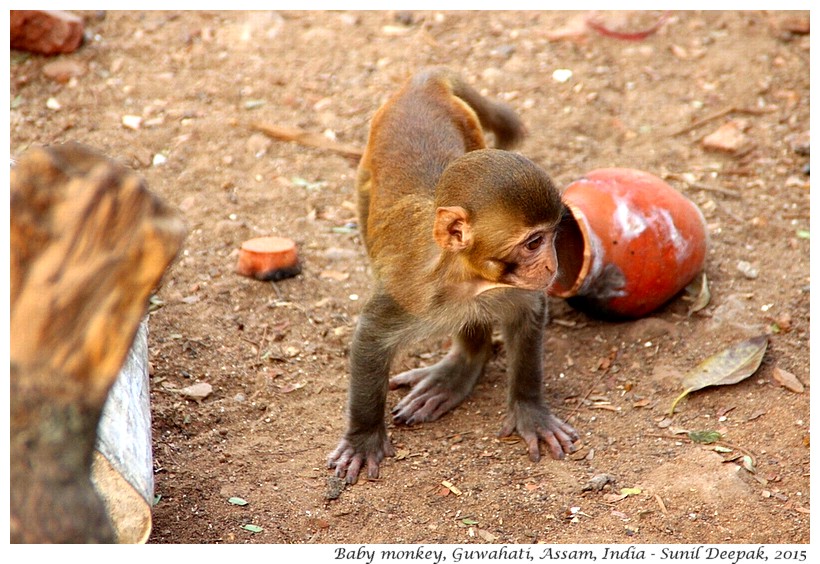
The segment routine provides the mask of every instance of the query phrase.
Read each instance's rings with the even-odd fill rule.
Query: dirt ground
[[[32,146],[79,140],[134,168],[186,221],[190,234],[153,300],[150,316],[151,391],[156,490],[151,543],[808,543],[810,539],[809,222],[809,124],[809,12],[670,12],[656,33],[632,40],[604,35],[585,25],[585,12],[84,12],[88,41],[75,53],[52,59],[11,51],[10,139],[13,158]],[[703,310],[688,316],[692,302],[679,297],[645,319],[616,323],[593,319],[552,298],[545,353],[547,400],[582,434],[579,451],[562,461],[529,462],[523,442],[497,439],[506,402],[503,344],[471,398],[441,420],[411,428],[388,425],[398,456],[384,461],[381,478],[334,492],[325,460],[344,430],[349,341],[371,281],[356,227],[353,185],[356,160],[336,152],[271,139],[251,127],[256,122],[300,127],[346,144],[364,146],[371,114],[410,73],[427,64],[450,64],[485,94],[513,105],[531,132],[519,150],[545,168],[560,187],[599,167],[640,168],[662,177],[696,203],[706,216],[710,240],[706,269],[712,299]],[[760,370],[736,385],[705,388],[683,400],[671,421],[666,416],[685,372],[729,345],[765,332],[771,336]],[[303,274],[274,284],[235,275],[238,247],[249,237],[283,234],[298,241]],[[605,13],[595,16],[611,29],[632,32],[651,28],[663,13]],[[395,371],[434,362],[448,349],[445,340],[411,344]],[[741,147],[720,151],[703,146],[704,138],[730,122],[742,139]],[[684,431],[718,430],[731,451],[694,443]],[[61,60],[77,62],[73,78],[51,79],[45,65]],[[209,383],[214,391],[199,402],[178,393],[193,383]],[[793,392],[778,382],[784,370],[806,386]],[[614,480],[599,491],[587,485],[604,473]],[[406,391],[389,392],[391,407]]]

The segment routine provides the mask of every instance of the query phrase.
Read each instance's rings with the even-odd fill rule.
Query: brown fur
[[[392,452],[383,419],[390,363],[398,347],[405,342],[443,333],[455,335],[451,353],[438,364],[399,375],[390,382],[391,387],[408,384],[415,386],[394,411],[394,420],[410,424],[435,419],[465,399],[480,376],[491,353],[492,323],[500,322],[507,341],[510,382],[509,416],[501,432],[523,434],[532,459],[540,458],[539,442],[546,443],[555,458],[570,450],[577,435],[571,427],[552,416],[542,398],[541,381],[542,332],[546,317],[545,290],[557,271],[553,234],[565,208],[545,171],[524,157],[504,150],[487,148],[483,129],[491,130],[499,146],[509,148],[525,136],[525,127],[509,107],[485,99],[448,68],[436,67],[420,71],[373,116],[368,143],[357,176],[361,230],[376,280],[374,293],[363,309],[351,349],[351,380],[348,430],[328,463],[352,483],[366,464],[370,478],[378,476],[380,460]]]

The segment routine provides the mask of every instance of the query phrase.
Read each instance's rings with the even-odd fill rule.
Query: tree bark
[[[116,540],[110,522],[89,478],[98,421],[107,396],[130,347],[151,293],[178,250],[184,237],[184,225],[167,206],[148,190],[143,180],[126,168],[81,145],[70,144],[30,150],[11,171],[10,272],[10,376],[11,542],[112,542]]]

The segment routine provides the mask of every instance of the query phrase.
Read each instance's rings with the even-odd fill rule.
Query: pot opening
[[[550,295],[563,298],[571,297],[576,295],[589,271],[591,262],[591,253],[587,242],[586,227],[582,214],[575,206],[566,203],[567,210],[563,216],[557,232],[555,244],[558,263],[558,273],[552,285],[548,291]]]

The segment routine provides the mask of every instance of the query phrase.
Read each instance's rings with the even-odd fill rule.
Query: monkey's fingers
[[[400,387],[407,386],[414,386],[424,379],[428,373],[428,368],[418,368],[407,371],[390,378],[389,383],[389,389],[394,390]]]
[[[437,392],[431,391],[431,392],[420,394],[412,394],[405,397],[392,411],[394,421],[411,425],[424,422],[436,420],[448,411],[458,403],[448,393],[441,391]]]
[[[342,441],[334,452],[329,456],[327,464],[328,468],[335,468],[335,476],[341,478],[343,476],[348,484],[354,484],[357,482],[359,473],[362,467],[363,457],[357,454],[351,445],[349,445],[346,441]]]
[[[364,458],[360,455],[355,455],[351,457],[345,477],[348,484],[354,484],[357,482]],[[342,472],[337,468],[337,477],[341,477]]]
[[[549,452],[554,459],[563,459],[565,454],[574,452],[576,449],[574,442],[580,437],[573,427],[550,414],[546,426],[539,428],[538,433],[541,439],[547,446]]]

